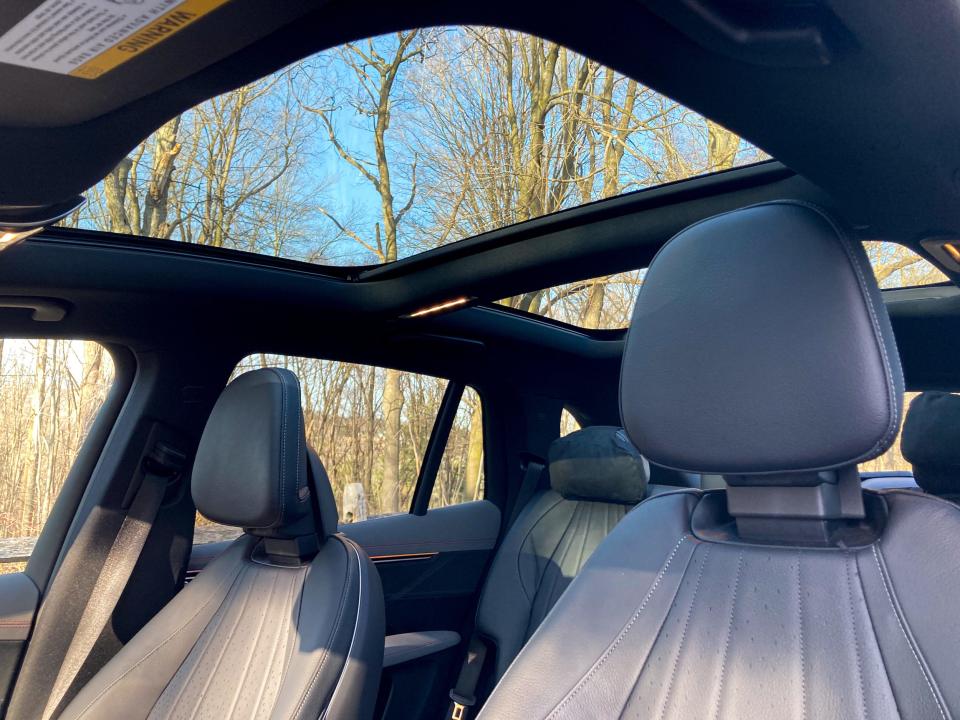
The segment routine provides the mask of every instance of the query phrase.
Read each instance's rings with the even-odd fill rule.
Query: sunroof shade
[[[325,51],[266,78],[202,104],[161,126],[88,194],[89,204],[66,222],[75,226],[228,248],[325,264],[351,265],[385,263],[470,236],[599,199],[765,159],[760,152],[729,131],[636,82],[556,44],[516,32],[483,27],[446,27],[387,35]]]
[[[568,283],[499,300],[497,304],[588,329],[622,329],[629,325],[638,294],[646,273],[646,268]],[[893,242],[867,241],[864,245],[875,276],[882,290],[935,284],[949,280],[940,269],[907,247]]]

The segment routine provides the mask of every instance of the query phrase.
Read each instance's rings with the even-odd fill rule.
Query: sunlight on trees
[[[44,339],[32,340],[0,339],[0,405],[4,418],[0,435],[0,557],[27,557],[32,549],[32,539],[38,535],[53,506],[97,412],[101,407],[113,382],[114,370],[111,356],[95,342]],[[0,571],[11,569],[0,564]]]

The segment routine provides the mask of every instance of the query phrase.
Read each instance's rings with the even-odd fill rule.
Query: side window
[[[920,393],[907,391],[904,395],[903,404],[903,415],[896,439],[889,449],[883,454],[869,461],[859,464],[858,468],[860,472],[886,472],[901,471],[912,472],[912,466],[903,456],[901,450],[902,423],[911,402]]]
[[[581,424],[571,412],[565,407],[561,410],[559,437],[563,437],[581,429]]]
[[[451,429],[433,488],[429,504],[430,508],[444,507],[484,498],[484,453],[482,404],[479,396],[473,388],[466,387],[461,397],[453,425]]]
[[[327,470],[338,505],[341,523],[359,522],[371,518],[409,511],[428,444],[449,381],[431,376],[343,362],[300,357],[257,354],[243,359],[233,375],[266,366],[283,366],[295,372],[300,380],[307,442],[318,454]],[[430,507],[441,507],[483,497],[483,441],[481,400],[473,389],[465,388],[434,485]],[[194,544],[235,537],[237,530],[217,525],[198,515]]]
[[[106,397],[114,378],[114,366],[109,353],[100,345],[91,341],[48,339],[0,339],[0,407],[4,418],[0,434],[0,572],[17,572],[23,569],[92,423]]]

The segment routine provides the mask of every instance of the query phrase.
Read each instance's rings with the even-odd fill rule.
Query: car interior
[[[0,5],[0,715],[12,720],[212,718],[436,719],[567,718],[821,718],[943,720],[960,716],[960,634],[954,590],[960,585],[960,192],[960,13],[954,2],[603,0],[593,3],[292,0],[17,0]]]

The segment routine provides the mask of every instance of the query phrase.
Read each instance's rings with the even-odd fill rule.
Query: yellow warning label
[[[229,1],[225,0],[44,0],[16,25],[0,36],[0,62],[50,72],[88,79],[95,78],[150,49]]]
[[[220,6],[225,4],[230,0],[184,0],[181,4],[161,17],[156,19],[90,60],[69,72],[70,76],[93,79],[133,58],[170,37]]]

